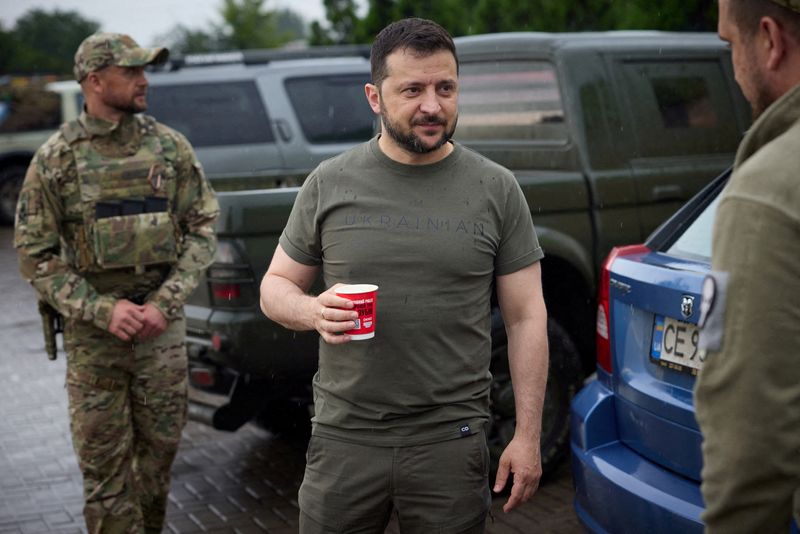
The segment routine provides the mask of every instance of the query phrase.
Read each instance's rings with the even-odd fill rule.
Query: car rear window
[[[309,143],[319,144],[361,141],[369,139],[375,133],[375,117],[365,97],[364,86],[370,80],[366,74],[354,74],[350,75],[333,75],[289,78],[284,83],[292,106],[299,121],[303,134]]]
[[[686,229],[668,249],[666,252],[672,255],[706,262],[710,261],[711,255],[713,223],[716,211],[721,197],[718,195],[714,199]]]
[[[552,64],[542,61],[510,61],[497,61],[475,62],[462,64],[459,76],[459,113],[457,137],[463,141],[500,140],[523,141],[564,141],[567,137],[567,132],[557,76]]]
[[[266,111],[253,81],[236,81],[221,83],[209,83],[151,86],[149,90],[147,112],[161,122],[183,133],[195,147],[272,143],[274,139]]]

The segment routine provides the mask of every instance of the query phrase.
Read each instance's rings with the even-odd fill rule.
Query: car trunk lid
[[[657,252],[619,257],[611,267],[609,274],[609,336],[619,436],[625,444],[659,465],[692,479],[699,480],[701,467],[700,434],[694,415],[692,392],[697,371],[703,361],[697,348],[701,285],[708,267],[700,263],[678,260]]]

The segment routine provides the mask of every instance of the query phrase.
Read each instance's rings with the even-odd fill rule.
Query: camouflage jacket
[[[129,115],[115,123],[91,117],[84,111],[77,122],[66,125],[49,139],[36,153],[28,169],[17,206],[15,240],[22,276],[33,285],[42,300],[46,301],[67,319],[91,322],[100,328],[107,329],[115,302],[119,299],[141,294],[170,320],[181,316],[184,302],[197,285],[200,272],[213,261],[216,244],[213,224],[219,213],[217,200],[188,141],[181,134],[147,117]],[[178,233],[179,251],[175,262],[136,272],[131,269],[85,269],[77,259],[81,256],[79,228],[84,215],[76,160],[72,137],[64,133],[77,129],[80,138],[89,140],[93,149],[109,157],[125,158],[137,153],[145,135],[157,135],[164,150],[164,160],[175,180],[170,206]]]

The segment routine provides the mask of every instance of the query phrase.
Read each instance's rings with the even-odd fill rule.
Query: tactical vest
[[[61,126],[61,133],[70,145],[75,159],[82,214],[82,223],[76,234],[74,267],[81,272],[98,272],[132,267],[140,274],[146,266],[176,263],[179,252],[180,234],[173,212],[176,189],[176,171],[165,155],[165,148],[156,131],[156,121],[151,117],[135,117],[140,133],[139,149],[134,155],[118,157],[105,156],[95,148],[85,131],[76,120]]]

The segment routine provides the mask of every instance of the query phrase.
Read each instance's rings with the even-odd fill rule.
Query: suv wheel
[[[544,477],[555,469],[567,453],[569,438],[569,406],[581,383],[581,366],[580,357],[575,345],[562,327],[553,319],[549,317],[547,328],[550,353],[548,375],[542,418],[541,445],[541,458]],[[507,340],[502,323],[494,331],[492,357],[492,367],[493,381],[491,391],[491,415],[488,438],[491,457],[491,468],[490,481],[494,482],[500,456],[514,435],[516,419],[515,405],[507,354]]]

